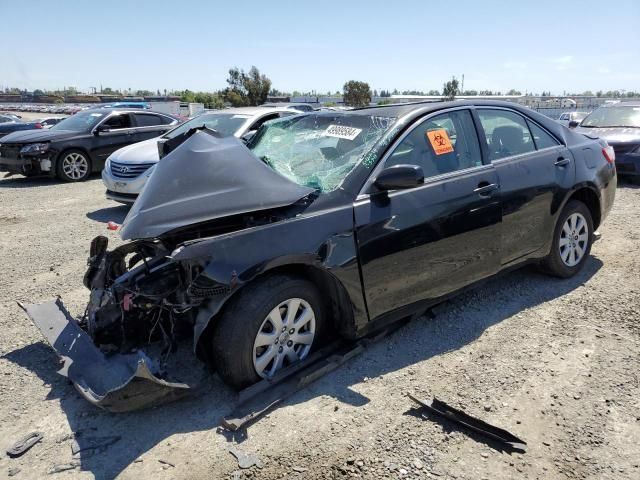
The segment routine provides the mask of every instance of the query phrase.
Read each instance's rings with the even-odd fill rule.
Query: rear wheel
[[[79,150],[67,150],[60,155],[57,164],[57,175],[59,179],[68,182],[75,182],[87,180],[91,172],[91,163],[86,153]]]
[[[263,378],[271,378],[283,368],[305,359],[319,343],[324,327],[324,310],[318,291],[311,282],[295,277],[280,275],[275,275],[258,281],[253,285],[246,286],[225,310],[215,327],[212,342],[213,356],[218,372],[225,382],[238,389],[243,388]]]
[[[586,205],[579,201],[572,200],[567,203],[560,216],[555,229],[551,252],[542,263],[543,270],[552,275],[564,278],[572,277],[582,269],[591,249],[593,237],[593,222],[591,214]]]

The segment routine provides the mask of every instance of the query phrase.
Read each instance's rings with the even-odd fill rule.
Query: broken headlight
[[[45,153],[49,148],[49,143],[34,143],[32,144],[28,144],[21,148],[20,153],[23,154],[32,154]]]

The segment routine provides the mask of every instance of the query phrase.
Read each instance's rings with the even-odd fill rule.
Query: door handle
[[[491,183],[485,182],[481,182],[475,190],[474,188],[474,193],[475,193],[481,196],[491,196],[492,193],[500,187],[498,186],[500,185]]]
[[[559,167],[564,166],[570,163],[570,159],[562,157],[559,157],[554,164],[554,165]]]

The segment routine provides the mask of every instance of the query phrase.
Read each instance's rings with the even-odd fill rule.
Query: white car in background
[[[585,118],[590,114],[587,112],[564,112],[558,118],[557,122],[571,129],[570,122],[578,122],[578,124]]]
[[[233,136],[240,138],[258,130],[261,125],[270,120],[300,114],[300,112],[279,107],[275,108],[255,107],[241,107],[228,109],[207,111],[167,132],[161,136],[121,148],[109,156],[102,171],[102,180],[106,188],[106,197],[117,202],[128,204],[133,203],[142,190],[159,159],[158,144],[158,139],[170,139],[180,135],[195,127],[204,126],[215,130],[224,135]]]

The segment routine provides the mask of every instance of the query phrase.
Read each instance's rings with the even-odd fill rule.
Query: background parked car
[[[273,108],[279,107],[277,108],[282,108],[298,112],[311,112],[315,110],[314,106],[310,104],[306,103],[297,103],[293,102],[285,103],[273,102],[271,103],[266,103],[260,106],[262,107]]]
[[[40,119],[36,120],[36,123],[38,123],[45,129],[51,128],[53,126],[57,124],[61,121],[67,117],[47,117]]]
[[[0,170],[29,176],[43,174],[55,176],[65,181],[79,181],[86,180],[90,174],[101,170],[107,157],[116,150],[129,144],[155,137],[176,125],[178,120],[170,116],[149,111],[114,109],[97,109],[83,111],[63,120],[49,129],[41,129],[36,131],[16,132],[10,134],[0,140]]]
[[[12,119],[9,117],[5,117],[6,121],[2,122],[0,119],[0,139],[13,132],[27,130],[42,129],[43,125],[36,121],[29,122],[25,122],[20,120]]]
[[[113,153],[108,159],[102,172],[102,180],[105,185],[107,198],[123,203],[133,203],[143,188],[152,172],[152,168],[159,160],[159,156],[157,143],[160,138],[172,139],[187,132],[193,128],[204,125],[219,132],[223,135],[241,137],[256,131],[264,123],[270,120],[300,113],[296,111],[280,108],[250,107],[242,107],[229,109],[208,111],[177,127],[173,130],[158,138],[128,146]]]
[[[587,112],[563,112],[559,117],[557,121],[561,124],[569,128],[576,128],[571,126],[571,122],[578,122],[578,125],[589,113]]]
[[[636,180],[640,180],[640,102],[624,102],[613,104],[609,104],[599,108],[587,116],[575,130],[591,137],[598,137],[604,139],[613,149],[615,153],[615,163],[618,173]]]

